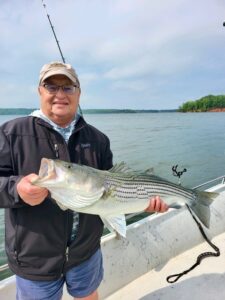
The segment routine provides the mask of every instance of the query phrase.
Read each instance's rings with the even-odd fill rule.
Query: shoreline
[[[175,109],[164,109],[160,110],[154,109],[145,109],[147,110],[141,109],[83,109],[81,108],[83,114],[113,114],[136,113],[160,113],[173,112],[177,112],[177,110]],[[0,108],[0,115],[28,115],[33,111],[37,109],[38,108]]]
[[[133,114],[140,113],[144,114],[149,113],[176,113],[174,112],[183,113],[197,113],[218,112],[225,112],[225,108],[215,108],[205,111],[195,110],[197,111],[180,111],[177,109],[153,110],[147,109],[149,110],[121,109],[82,109],[82,113],[85,114]],[[0,114],[1,116],[8,115],[29,115],[33,110],[34,112],[35,108],[28,109],[28,108],[0,108]]]

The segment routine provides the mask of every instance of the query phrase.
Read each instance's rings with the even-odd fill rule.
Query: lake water
[[[111,148],[114,154],[114,163],[124,161],[131,167],[138,170],[144,170],[149,168],[153,168],[155,174],[168,179],[177,183],[177,178],[172,175],[171,167],[178,164],[178,170],[185,168],[187,169],[181,179],[182,185],[192,187],[214,178],[225,174],[225,113],[144,113],[140,114],[136,114],[89,114],[85,115],[85,119],[91,124],[107,134],[111,142]],[[4,223],[3,210],[0,209],[0,265],[6,262],[4,251]],[[19,116],[0,116],[0,124],[8,120]]]

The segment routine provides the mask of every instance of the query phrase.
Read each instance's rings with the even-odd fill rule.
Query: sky
[[[75,68],[81,83],[81,97],[80,102],[81,108],[88,109],[98,108],[135,109],[176,109],[186,101],[195,100],[210,94],[216,95],[225,94],[225,28],[222,24],[225,20],[225,0],[84,0],[19,0],[0,0],[0,88],[1,92],[0,103],[0,108],[33,108],[39,106],[39,98],[37,90],[39,73],[42,66],[52,61],[61,61],[61,57],[47,17],[48,12],[66,62],[71,64]],[[43,4],[47,5],[45,10]]]

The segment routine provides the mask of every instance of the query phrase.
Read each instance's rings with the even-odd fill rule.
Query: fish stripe
[[[194,192],[190,190],[186,189],[182,187],[178,187],[177,185],[172,185],[169,183],[162,181],[158,180],[154,180],[150,182],[145,180],[145,181],[136,179],[131,182],[127,177],[123,178],[123,177],[116,177],[111,178],[108,178],[107,182],[107,186],[110,186],[118,191],[122,193],[131,193],[131,192],[135,193],[137,189],[138,186],[142,185],[146,192],[152,194],[153,194],[155,190],[156,194],[162,193],[160,192],[163,191],[165,192],[162,194],[166,194],[166,192],[170,195],[174,195],[174,194],[185,197],[186,198],[192,200],[196,199],[196,196]]]

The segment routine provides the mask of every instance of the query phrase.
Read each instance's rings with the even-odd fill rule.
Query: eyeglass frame
[[[58,85],[45,82],[44,82],[39,86],[43,86],[46,89],[49,94],[56,95],[60,89],[61,88],[64,93],[68,95],[72,95],[75,94],[76,90],[76,88],[80,88],[78,87],[80,86],[72,84],[68,85]],[[68,87],[69,86],[71,87],[72,86],[75,88],[74,91],[75,92],[69,93],[64,90],[65,87]],[[45,86],[49,85],[57,87],[57,90],[54,92],[49,91],[47,87]]]

